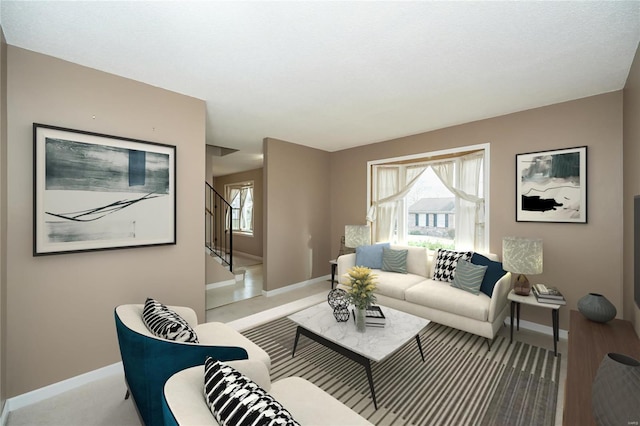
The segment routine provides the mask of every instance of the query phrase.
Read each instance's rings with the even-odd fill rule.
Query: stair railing
[[[205,244],[212,256],[219,258],[222,264],[233,271],[233,254],[232,209],[230,204],[207,182],[205,182]]]

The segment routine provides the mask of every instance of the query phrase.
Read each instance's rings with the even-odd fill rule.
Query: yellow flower
[[[348,278],[342,283],[349,288],[347,291],[350,302],[359,308],[365,308],[375,302],[376,298],[374,294],[376,287],[375,281],[376,275],[372,273],[369,267],[355,266],[348,271]]]

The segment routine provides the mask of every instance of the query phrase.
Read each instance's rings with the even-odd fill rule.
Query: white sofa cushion
[[[463,317],[472,318],[481,321],[487,321],[491,299],[484,293],[480,293],[476,295],[453,287],[447,282],[442,282],[429,279],[412,286],[405,291],[405,300],[414,303],[458,315]]]
[[[429,277],[428,253],[426,248],[422,247],[391,245],[390,248],[396,250],[407,250],[407,272],[411,274],[419,275],[423,277]]]
[[[375,293],[402,300],[406,297],[404,294],[407,289],[425,280],[424,276],[417,275],[410,273],[404,274],[379,270],[372,270],[372,272],[377,275]]]

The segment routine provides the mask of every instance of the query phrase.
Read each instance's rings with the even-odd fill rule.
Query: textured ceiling
[[[42,53],[205,100],[207,107],[207,143],[240,150],[216,160],[216,175],[261,167],[262,138],[273,137],[312,147],[333,151],[621,89],[624,85],[640,38],[640,1],[505,2],[283,2],[27,1],[0,1],[0,19],[8,44]]]

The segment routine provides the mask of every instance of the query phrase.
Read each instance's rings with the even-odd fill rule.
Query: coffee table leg
[[[415,336],[417,343],[422,359],[423,363],[425,360],[423,350],[421,344],[421,342],[419,334]]]
[[[294,357],[300,334],[300,326],[298,326],[297,329],[294,343],[292,351],[292,358]]]
[[[363,358],[361,363],[365,368],[369,383],[371,393],[375,409],[378,410],[376,397],[374,387],[372,372],[370,362],[367,358]]]
[[[377,404],[370,361],[368,358],[349,350],[298,325],[292,353],[292,358],[294,355],[298,340],[300,334],[304,335],[311,339],[344,356],[358,363],[364,367],[367,375],[371,393],[375,409],[378,409]]]

